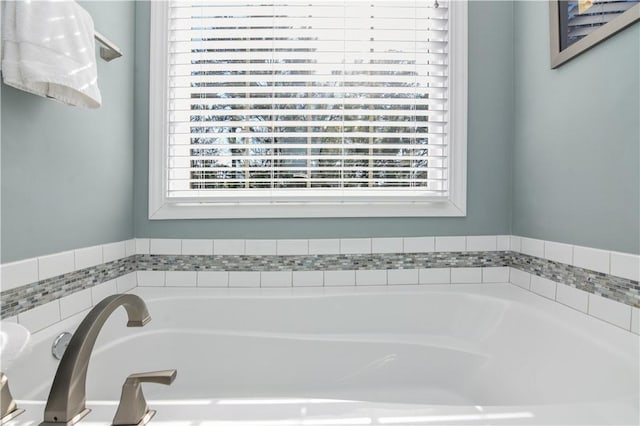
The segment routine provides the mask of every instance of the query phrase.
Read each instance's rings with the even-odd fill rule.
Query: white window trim
[[[449,92],[450,111],[449,162],[449,198],[445,201],[410,201],[317,203],[313,202],[287,203],[218,203],[202,202],[195,199],[191,203],[177,202],[166,198],[167,168],[167,143],[168,132],[167,87],[168,55],[167,49],[168,17],[168,2],[151,2],[149,113],[149,207],[148,216],[150,220],[183,219],[242,218],[343,217],[455,217],[466,216],[467,159],[468,24],[467,1],[450,1],[450,44],[449,69],[450,77]]]

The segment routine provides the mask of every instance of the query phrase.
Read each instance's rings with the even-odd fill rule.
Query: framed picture
[[[550,0],[550,20],[551,68],[556,68],[576,56],[580,54],[625,28],[640,20],[640,0]]]

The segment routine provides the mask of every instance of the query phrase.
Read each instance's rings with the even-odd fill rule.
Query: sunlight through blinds
[[[169,96],[168,197],[209,197],[287,199],[328,199],[425,196],[440,199],[448,196],[448,5],[446,1],[304,1],[268,2],[203,0],[199,1],[172,1],[170,6],[169,39]]]

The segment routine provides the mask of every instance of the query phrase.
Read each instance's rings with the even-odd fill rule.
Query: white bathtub
[[[146,301],[153,320],[143,328],[127,328],[124,308],[117,310],[101,332],[89,367],[87,397],[92,411],[83,424],[105,424],[113,417],[122,384],[129,373],[174,368],[179,372],[172,386],[146,384],[143,389],[152,407],[158,410],[153,424],[191,425],[468,424],[638,424],[640,413],[638,336],[508,284],[472,285],[297,289],[277,290],[138,288],[132,290]],[[15,398],[28,413],[16,419],[15,425],[42,420],[43,405],[58,363],[49,355],[52,338],[62,330],[72,330],[82,317],[77,316],[33,336],[30,351],[6,369]]]

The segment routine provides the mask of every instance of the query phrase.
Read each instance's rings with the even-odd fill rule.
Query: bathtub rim
[[[252,288],[172,287],[136,287],[126,292],[140,296],[147,303],[151,305],[156,301],[193,298],[232,299],[310,299],[317,298],[350,297],[361,295],[381,296],[390,295],[457,294],[488,299],[502,303],[507,303],[536,315],[542,315],[556,322],[558,326],[568,328],[582,337],[615,347],[626,347],[635,343],[637,352],[640,341],[640,337],[632,332],[586,314],[569,306],[561,304],[508,283],[474,284],[459,284],[402,285],[386,286],[312,287]],[[74,332],[78,325],[90,310],[89,308],[41,330],[32,333],[26,351],[48,339],[52,342],[55,337],[64,331]],[[149,311],[153,321],[153,306]],[[633,353],[626,355],[633,357]]]

